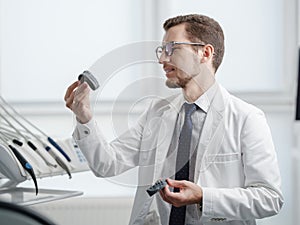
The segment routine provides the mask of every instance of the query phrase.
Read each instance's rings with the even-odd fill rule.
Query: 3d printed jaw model
[[[147,189],[147,193],[148,193],[150,197],[156,193],[157,192],[164,188],[167,184],[166,180],[159,180],[157,181],[156,181],[154,185],[153,185]]]
[[[94,75],[90,72],[88,71],[84,71],[83,73],[79,75],[78,80],[82,82],[81,83],[85,82],[89,85],[92,90],[95,90],[99,88],[99,84],[97,80]]]

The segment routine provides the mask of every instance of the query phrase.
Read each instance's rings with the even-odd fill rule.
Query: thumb
[[[172,187],[181,188],[185,186],[185,181],[183,180],[173,180],[168,178],[167,181],[168,185]]]

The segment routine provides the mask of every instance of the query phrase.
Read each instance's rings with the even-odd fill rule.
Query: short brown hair
[[[218,22],[211,18],[203,15],[193,14],[189,15],[183,15],[168,19],[163,25],[163,27],[166,31],[170,28],[177,25],[184,23],[186,24],[185,28],[189,39],[194,42],[201,41],[206,44],[210,44],[214,47],[215,53],[213,60],[213,66],[216,72],[222,61],[224,54],[224,36],[223,31],[221,27]]]

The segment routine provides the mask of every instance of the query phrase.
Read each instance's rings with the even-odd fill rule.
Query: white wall
[[[290,52],[296,43],[296,0],[274,0],[239,2],[232,0],[221,2],[216,0],[208,1],[200,1],[186,0],[147,1],[129,0],[119,1],[115,0],[106,2],[93,0],[84,1],[34,0],[15,0],[9,1],[1,0],[0,17],[0,52],[1,62],[0,71],[1,77],[0,90],[2,95],[8,100],[19,102],[60,102],[67,85],[73,81],[82,71],[91,67],[96,60],[106,57],[120,47],[136,42],[149,40],[154,41],[160,41],[163,35],[162,23],[168,18],[179,14],[192,13],[201,13],[211,16],[221,23],[225,33],[225,57],[217,75],[220,82],[231,91],[242,92],[275,92],[290,89],[292,76],[286,69],[293,66],[291,58],[296,53]],[[109,75],[118,76],[117,82],[113,82],[114,91],[100,97],[111,100],[110,94],[118,91],[124,82],[133,80],[145,74],[140,74],[141,70],[127,71],[120,70],[113,74],[103,74],[108,79]],[[117,63],[125,56],[115,55],[111,61]],[[154,70],[155,76],[164,76],[161,72]],[[99,69],[97,76],[101,76],[104,71]]]

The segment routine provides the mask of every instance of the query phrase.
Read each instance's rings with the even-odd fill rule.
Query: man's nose
[[[163,51],[159,59],[159,64],[163,64],[165,62],[170,62],[170,56],[169,56],[164,52],[166,51]]]

